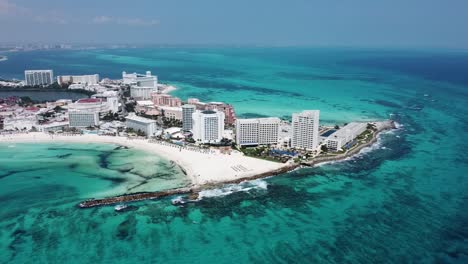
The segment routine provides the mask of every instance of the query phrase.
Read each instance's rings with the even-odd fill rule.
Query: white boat
[[[178,197],[176,198],[171,201],[172,205],[182,205],[186,203],[186,202],[182,197]]]
[[[122,211],[124,210],[129,206],[124,204],[120,204],[118,205],[117,205],[114,207],[115,211]]]

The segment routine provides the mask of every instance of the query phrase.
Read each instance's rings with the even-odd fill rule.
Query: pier
[[[148,192],[131,194],[118,196],[99,199],[92,199],[81,202],[78,206],[81,208],[90,208],[99,206],[110,205],[121,203],[135,202],[137,201],[157,199],[160,198],[180,194],[191,193],[195,191],[191,188],[179,188],[165,191],[155,192]]]
[[[249,177],[241,178],[234,180],[221,183],[211,184],[206,184],[201,186],[193,187],[187,187],[163,191],[155,192],[149,192],[130,194],[111,197],[99,199],[92,199],[84,201],[77,205],[81,208],[89,208],[101,206],[111,205],[121,203],[126,203],[147,200],[152,200],[174,195],[186,194],[190,194],[191,199],[195,200],[198,196],[198,194],[201,190],[212,189],[220,187],[225,184],[236,184],[245,181],[252,180],[274,176],[280,174],[285,173],[298,167],[298,164],[294,164],[273,171],[260,174]]]

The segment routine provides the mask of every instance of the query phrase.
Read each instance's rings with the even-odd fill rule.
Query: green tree
[[[326,145],[322,145],[321,147],[321,151],[324,152],[328,152],[328,147]]]

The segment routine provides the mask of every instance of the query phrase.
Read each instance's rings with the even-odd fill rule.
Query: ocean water
[[[173,93],[183,98],[196,97],[208,101],[225,101],[233,104],[239,116],[273,115],[288,118],[292,112],[304,109],[320,109],[323,122],[332,124],[352,121],[391,118],[398,122],[400,129],[382,135],[377,145],[346,161],[298,170],[272,178],[234,185],[204,193],[201,201],[182,208],[172,206],[169,199],[136,203],[139,210],[117,214],[110,206],[80,211],[75,205],[80,199],[127,190],[145,180],[141,173],[153,174],[153,167],[143,165],[144,173],[124,172],[127,165],[137,169],[143,154],[106,145],[90,146],[64,145],[59,146],[18,144],[0,146],[0,249],[0,262],[9,263],[233,263],[468,263],[468,164],[467,151],[468,53],[448,51],[361,50],[351,49],[260,48],[151,48],[147,49],[31,52],[8,54],[9,60],[0,63],[0,76],[20,78],[25,68],[53,68],[56,74],[98,73],[105,77],[118,78],[122,70],[143,72],[151,69],[161,80],[180,87]],[[152,156],[155,171],[166,175],[145,187],[167,187],[161,178],[170,177],[175,185],[185,183],[184,177],[168,162]],[[111,153],[109,164],[103,167],[99,160],[103,153]]]

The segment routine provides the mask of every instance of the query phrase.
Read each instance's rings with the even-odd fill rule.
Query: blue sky
[[[205,44],[278,45],[332,46],[385,47],[417,47],[468,48],[468,1],[462,0],[281,0],[132,0],[0,0],[0,42],[16,41],[106,43]]]

